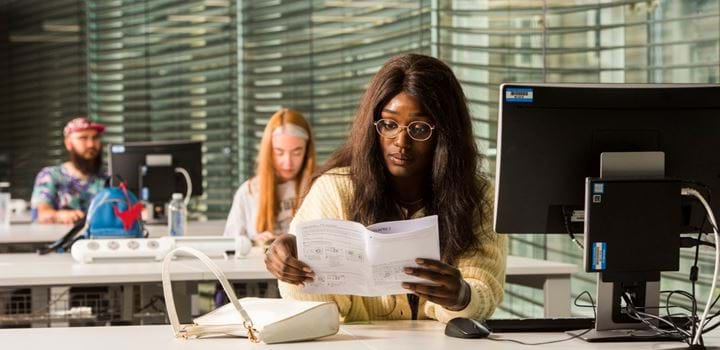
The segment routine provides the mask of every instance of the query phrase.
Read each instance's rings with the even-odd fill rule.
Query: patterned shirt
[[[87,179],[80,179],[72,176],[63,165],[44,167],[37,175],[34,186],[31,201],[31,205],[34,212],[40,203],[45,203],[51,205],[55,210],[64,209],[78,209],[86,212],[93,197],[104,188],[106,177],[105,175],[92,176]]]

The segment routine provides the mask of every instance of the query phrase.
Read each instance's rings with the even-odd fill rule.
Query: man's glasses
[[[404,128],[412,140],[421,141],[426,141],[432,136],[432,132],[435,127],[424,121],[413,121],[406,126],[402,126],[390,119],[381,119],[373,123],[375,126],[378,133],[383,137],[392,139],[398,136]]]

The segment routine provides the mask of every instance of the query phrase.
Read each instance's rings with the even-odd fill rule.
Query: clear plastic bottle
[[[181,193],[173,193],[172,198],[168,206],[167,216],[168,218],[168,232],[170,236],[184,236],[187,225],[187,209]]]
[[[12,212],[11,205],[11,197],[9,189],[11,183],[7,182],[0,182],[0,227],[6,227],[10,226],[10,221]]]

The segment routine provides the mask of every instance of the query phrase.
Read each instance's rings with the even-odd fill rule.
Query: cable
[[[596,306],[591,294],[586,290],[582,292],[574,299],[574,300],[573,304],[578,307],[591,307],[593,310],[594,318],[597,319]],[[583,295],[587,295],[590,300],[590,305],[585,304],[583,305],[577,303],[580,298]]]
[[[680,328],[674,323],[662,317],[652,314],[638,311],[634,308],[631,313],[627,313],[628,316],[634,319],[642,322],[650,327],[655,331],[662,334],[674,334],[679,333],[683,335],[683,338],[691,339],[691,334],[688,332]],[[672,330],[670,331],[659,328],[659,324],[655,325],[649,322],[647,318],[653,319],[664,323],[672,327]]]
[[[697,306],[696,300],[693,295],[685,291],[679,290],[672,290],[670,291],[660,291],[660,294],[669,294],[666,298],[666,303],[665,307],[668,314],[670,314],[670,308],[681,308],[693,314],[693,316],[696,312]],[[689,299],[693,308],[689,309],[687,307],[678,305],[671,306],[670,301],[671,297],[675,294],[679,294]],[[646,310],[650,307],[645,307]]]
[[[692,338],[689,332],[678,327],[672,320],[672,314],[667,316],[671,320],[666,320],[665,318],[655,315],[639,311],[638,308],[634,305],[632,297],[626,292],[620,297],[625,301],[626,305],[624,309],[625,310],[625,314],[631,318],[641,322],[657,333],[665,335],[677,335],[681,336],[683,340],[688,340]],[[659,328],[659,322],[658,325],[653,324],[650,320],[656,320],[661,322],[670,326],[672,330],[667,330]]]
[[[488,337],[489,340],[498,341],[502,341],[511,342],[523,345],[529,346],[533,346],[544,345],[563,342],[571,340],[583,336],[593,329],[588,329],[580,333],[576,334],[570,337],[554,340],[542,342],[534,343],[529,343],[514,339],[496,337],[492,335]],[[590,293],[586,290],[578,295],[574,300],[574,305],[580,307],[592,307],[596,319],[595,303]],[[589,297],[591,304],[589,305],[583,305],[577,303],[579,299],[582,295],[586,295]]]
[[[66,289],[59,294],[55,296],[55,298],[51,300],[48,304],[36,310],[34,310],[30,313],[30,317],[37,317],[42,316],[47,312],[49,313],[51,308],[57,304],[61,299],[69,293],[70,289],[68,286]]]
[[[705,329],[710,320],[718,314],[711,316],[709,320],[706,315],[712,308],[718,300],[717,298],[710,305],[710,300],[712,300],[712,295],[715,288],[718,271],[718,265],[720,261],[719,257],[720,253],[716,247],[716,261],[714,275],[708,299],[708,304],[705,309],[702,317],[698,326],[700,330],[695,332],[695,326],[693,326],[694,334],[693,344],[696,344],[701,336],[709,330]],[[718,235],[717,224],[715,220],[714,215],[709,205],[698,191],[694,189],[683,188],[683,195],[695,196],[703,205],[707,212],[703,225],[709,216],[713,230],[715,236],[715,241],[718,242]],[[696,259],[691,270],[691,280],[693,279],[697,280],[697,261]],[[695,292],[695,281],[692,281],[693,295]],[[696,248],[696,255],[698,252],[698,248]],[[713,329],[718,325],[713,325]],[[697,236],[700,237],[701,233]],[[709,194],[709,189],[707,189]],[[702,232],[702,227],[700,231]]]
[[[700,237],[702,233],[699,233],[697,238],[682,236],[684,237],[680,237],[680,247],[683,248],[691,248],[701,246],[705,246],[713,248],[715,248],[715,244],[714,243],[702,240]]]
[[[549,341],[533,343],[529,343],[514,339],[504,338],[499,338],[492,335],[487,338],[487,339],[495,341],[504,341],[511,342],[523,345],[530,346],[544,345],[563,342],[571,340],[582,336],[591,331],[593,329],[588,329],[580,333],[576,334],[572,336],[565,338]]]
[[[184,176],[186,182],[187,188],[186,197],[185,195],[184,203],[186,207],[188,206],[192,192],[192,183],[191,178],[188,172],[184,168],[178,167],[176,169],[175,167],[175,172],[180,173]]]
[[[699,270],[698,266],[699,254],[699,250],[701,243],[695,244],[695,251],[693,263],[690,269],[689,279],[691,283],[692,292],[691,297],[693,303],[692,318],[692,329],[691,333],[694,339],[697,331],[697,311],[696,290],[696,285],[698,278]],[[712,203],[712,191],[710,187],[702,183],[695,181],[685,181],[685,183],[703,188],[707,193],[707,197],[710,203]],[[708,215],[704,215],[703,220],[698,230],[697,242],[701,242],[702,235],[704,234],[704,229],[708,219]],[[717,297],[710,307],[711,310],[718,300]],[[705,322],[707,322],[717,315],[717,313],[711,317]],[[703,344],[702,334],[700,336],[700,343]],[[703,331],[699,333],[706,333],[706,331],[703,326]],[[713,329],[712,325],[709,329]],[[668,298],[669,301],[670,294]]]
[[[700,244],[695,246],[695,252],[693,265],[691,266],[689,278],[691,282],[693,305],[693,309],[692,314],[693,318],[692,331],[691,333],[694,339],[697,331],[697,314],[696,291],[696,283],[698,279],[698,273],[699,269],[698,266],[699,252]],[[698,235],[698,240],[700,240],[702,236],[703,232],[703,228],[707,219],[706,215],[702,223]]]
[[[157,312],[165,312],[165,310],[157,307],[156,304],[159,301],[164,303],[164,297],[159,295],[156,295],[151,297],[148,303],[140,308],[140,309],[135,312],[139,313],[144,311],[150,308]]]
[[[699,344],[699,339],[705,325],[705,320],[710,309],[713,298],[713,294],[715,290],[718,277],[718,268],[720,264],[720,248],[716,244],[715,255],[715,266],[710,291],[707,302],[699,323],[700,330],[696,333],[691,345],[695,345]],[[718,226],[712,209],[702,195],[695,189],[685,187],[681,189],[681,194],[685,196],[692,196],[698,199],[702,204],[704,206],[711,223],[715,238],[715,242],[720,242],[720,235],[718,232]]]
[[[584,252],[584,248],[583,244],[578,241],[575,236],[571,229],[570,220],[571,220],[571,216],[567,211],[567,207],[563,206],[561,208],[563,216],[563,220],[566,231],[570,237],[573,242],[575,242]]]

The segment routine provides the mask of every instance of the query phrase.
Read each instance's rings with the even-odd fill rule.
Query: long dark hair
[[[476,225],[488,225],[484,220],[490,207],[484,196],[490,181],[480,172],[478,164],[483,159],[478,150],[473,136],[472,123],[465,96],[458,81],[449,67],[437,58],[415,54],[406,54],[391,58],[380,69],[370,83],[362,98],[347,140],[316,173],[316,177],[336,167],[350,167],[350,175],[354,189],[354,198],[349,206],[350,219],[366,225],[381,221],[400,218],[399,210],[390,195],[389,174],[381,154],[379,137],[372,123],[380,118],[382,109],[392,98],[403,92],[413,97],[433,120],[435,127],[433,136],[436,140],[431,172],[428,176],[427,190],[422,193],[426,215],[438,215],[442,260],[451,264],[466,252],[479,248],[480,240],[476,235]]]

